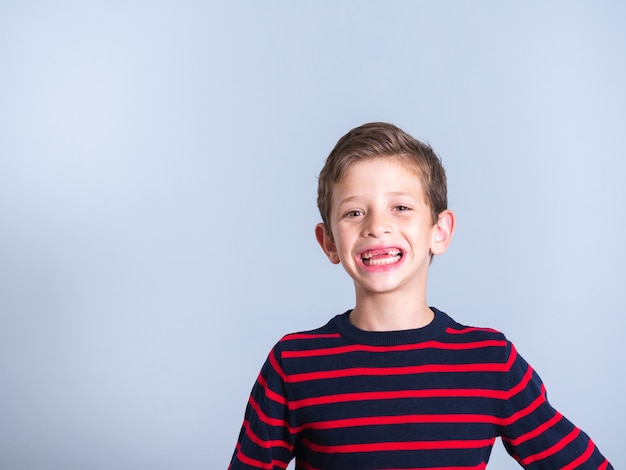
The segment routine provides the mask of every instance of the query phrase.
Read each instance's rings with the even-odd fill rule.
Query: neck
[[[434,313],[428,306],[424,295],[397,296],[397,293],[369,295],[361,295],[357,294],[357,298],[354,310],[350,314],[350,322],[358,328],[367,331],[397,331],[420,328],[429,324],[434,319]]]

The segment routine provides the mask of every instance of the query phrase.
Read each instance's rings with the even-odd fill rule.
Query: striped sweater
[[[436,318],[428,326],[414,330],[390,332],[364,332],[350,324],[347,312],[334,318],[324,327],[312,331],[288,335],[281,339],[269,354],[250,396],[238,442],[229,469],[285,469],[294,456],[298,470],[331,469],[407,469],[474,470],[485,469],[496,437],[501,436],[508,451],[525,469],[613,469],[591,440],[549,404],[543,384],[538,376],[503,335],[495,330],[469,327],[458,324],[443,312],[433,309]]]

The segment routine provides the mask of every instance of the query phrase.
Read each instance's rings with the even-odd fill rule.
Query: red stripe
[[[523,391],[531,380],[533,375],[533,370],[529,366],[525,374],[517,385],[509,390],[508,394],[508,398],[512,397]]]
[[[257,436],[252,429],[248,420],[244,420],[244,426],[246,430],[246,434],[250,439],[253,442],[259,446],[264,448],[269,449],[273,447],[282,447],[291,450],[292,446],[288,442],[281,440],[264,440]]]
[[[476,342],[464,343],[447,343],[436,341],[430,341],[414,344],[391,346],[374,346],[357,344],[327,348],[296,351],[284,351],[281,356],[286,359],[326,356],[356,352],[383,352],[406,351],[425,349],[458,350],[462,350],[477,349],[491,347],[501,347],[506,346],[506,341],[502,340],[485,340]]]
[[[404,468],[401,470],[483,470],[487,467],[487,463],[483,463],[473,466],[465,466],[443,467],[427,467],[429,468],[420,467]],[[399,470],[397,469],[384,469],[387,470]]]
[[[522,435],[515,439],[511,439],[507,440],[514,446],[517,446],[525,442],[538,436],[544,432],[551,427],[558,423],[563,417],[557,410],[555,415],[550,419],[531,431],[527,433]]]
[[[438,450],[445,449],[474,449],[478,448],[489,447],[493,445],[494,439],[470,440],[423,441],[397,442],[383,442],[356,444],[334,445],[330,446],[314,444],[307,439],[303,439],[303,444],[312,451],[329,454],[336,453],[356,453],[384,451]]]
[[[542,393],[532,402],[526,407],[515,413],[509,417],[502,419],[502,425],[507,426],[512,424],[523,417],[529,415],[539,407],[545,403],[545,388],[542,387]]]
[[[291,433],[293,433],[288,423],[284,420],[267,416],[263,411],[258,403],[254,399],[251,395],[248,402],[255,412],[260,420],[266,424],[272,426],[274,426],[286,429]]]
[[[456,398],[467,397],[473,397],[497,399],[504,399],[508,396],[508,392],[499,390],[481,389],[427,389],[425,390],[406,390],[382,392],[360,392],[323,396],[307,398],[290,402],[291,409],[296,409],[304,407],[349,402],[373,400],[407,399],[416,398],[427,398],[452,397]]]
[[[257,380],[258,384],[262,387],[267,398],[268,398],[284,406],[288,405],[287,404],[287,399],[281,395],[280,395],[269,388],[267,380],[260,374]]]
[[[242,452],[240,443],[237,443],[236,448],[237,453],[236,458],[241,462],[254,467],[266,470],[272,470],[277,467],[281,469],[286,469],[289,462],[285,462],[278,460],[274,460],[270,463],[266,463],[249,457]],[[231,466],[230,464],[228,468],[230,470]],[[316,468],[311,470],[317,470]]]
[[[578,467],[589,459],[593,453],[595,446],[593,442],[589,440],[587,448],[583,454],[569,464],[561,468],[561,470],[572,470]]]
[[[269,359],[270,363],[274,369],[284,382],[288,381],[287,380],[287,377],[281,366],[279,365],[277,360],[275,356],[274,350],[272,350],[269,356]]]
[[[557,443],[549,448],[541,452],[531,455],[524,459],[522,459],[522,464],[525,465],[544,459],[559,452],[570,443],[575,440],[580,433],[580,429],[576,428]]]
[[[289,334],[284,336],[281,341],[286,341],[306,339],[314,339],[335,338],[341,338],[341,335],[339,333],[321,334],[299,333]]]
[[[367,426],[377,426],[430,423],[431,424],[446,423],[484,423],[495,424],[498,422],[498,418],[488,415],[470,414],[430,414],[424,415],[375,416],[355,418],[350,418],[307,423],[302,426],[295,429],[296,432],[300,432],[305,429],[313,429],[320,430],[349,428]]]
[[[512,347],[507,364],[508,367],[507,372],[509,372],[515,362],[517,358],[517,352],[515,348],[513,347]]]
[[[490,328],[468,327],[466,327],[462,329],[454,329],[450,327],[448,327],[445,331],[449,334],[463,334],[470,333],[478,331],[485,332],[500,334],[500,332],[494,329]]]
[[[236,458],[241,462],[247,465],[255,468],[259,468],[265,470],[272,470],[273,468],[272,463],[266,463],[249,457],[244,454],[241,450],[238,443],[237,449],[237,453]]]
[[[361,376],[380,376],[405,375],[427,373],[453,373],[476,372],[506,372],[508,369],[508,364],[496,363],[479,363],[477,364],[456,364],[452,365],[442,364],[381,368],[352,368],[335,370],[311,372],[291,375],[289,377],[289,382],[302,382],[306,381]]]

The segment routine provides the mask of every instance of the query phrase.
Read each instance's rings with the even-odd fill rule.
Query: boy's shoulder
[[[486,339],[490,338],[495,339],[505,339],[505,334],[495,328],[477,326],[473,326],[460,323],[450,318],[451,321],[445,333],[452,335],[464,335],[464,337],[475,339],[482,338]]]
[[[349,311],[330,319],[326,324],[318,328],[285,334],[279,341],[276,346],[281,349],[305,349],[313,344],[317,345],[321,344],[332,344],[338,340],[341,340],[342,336],[337,327],[337,319],[342,316],[348,316]]]

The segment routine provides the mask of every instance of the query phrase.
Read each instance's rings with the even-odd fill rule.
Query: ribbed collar
[[[433,339],[443,333],[452,320],[448,315],[433,307],[430,307],[435,315],[433,321],[429,324],[421,328],[406,330],[395,331],[377,332],[364,331],[354,326],[349,319],[350,310],[340,315],[337,315],[333,320],[338,331],[342,336],[356,343],[377,346],[388,346],[419,343]]]

